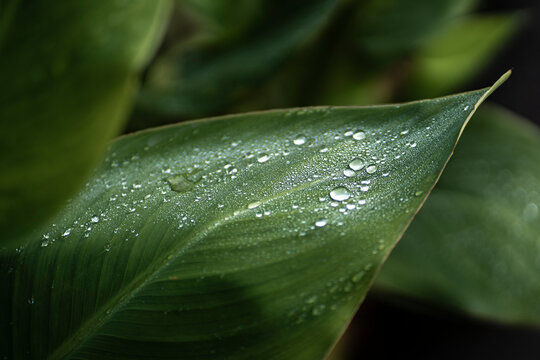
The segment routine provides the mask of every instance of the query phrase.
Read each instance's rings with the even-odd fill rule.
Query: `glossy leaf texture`
[[[12,359],[310,359],[322,359],[345,328],[371,284],[376,272],[423,202],[446,163],[467,120],[493,88],[432,100],[383,107],[309,108],[252,113],[184,123],[124,136],[113,144],[104,163],[84,189],[53,222],[28,238],[30,245],[1,253],[1,320],[0,355]]]
[[[109,140],[117,133],[130,106],[138,70],[146,63],[148,56],[152,54],[166,21],[169,5],[167,1],[136,0],[127,2],[63,1],[18,1],[8,0],[1,3],[0,48],[0,74],[2,81],[0,92],[0,228],[2,244],[10,240],[12,235],[26,230],[48,216],[70,196],[74,194],[92,169],[101,160]]]
[[[325,25],[338,2],[337,0],[317,0],[313,1],[295,0],[277,4],[271,1],[265,2],[264,10],[259,14],[260,18],[254,24],[238,41],[221,46],[202,46],[198,43],[181,45],[173,48],[158,59],[151,69],[138,99],[136,116],[146,121],[154,121],[158,118],[192,118],[217,114],[236,101],[251,94],[254,88],[269,77],[277,68]]]
[[[499,108],[487,108],[475,116],[464,133],[456,152],[437,186],[383,268],[376,283],[380,288],[395,291],[456,310],[491,319],[507,322],[540,325],[540,281],[537,275],[540,271],[540,133],[537,127],[516,115]]]

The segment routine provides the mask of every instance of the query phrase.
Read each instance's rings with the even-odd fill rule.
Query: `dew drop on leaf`
[[[357,158],[353,160],[349,163],[349,166],[351,169],[356,171],[362,169],[365,165],[363,161],[361,159]]]
[[[359,131],[355,133],[351,136],[356,140],[362,140],[366,138],[366,136],[365,132],[361,131]]]
[[[302,135],[298,135],[293,141],[294,144],[297,145],[301,145],[305,144],[306,140],[306,136]]]
[[[350,198],[350,193],[348,189],[344,187],[338,187],[334,189],[329,193],[330,198],[336,201],[344,201]]]
[[[366,168],[367,173],[372,174],[376,172],[377,168],[375,165],[371,165]]]

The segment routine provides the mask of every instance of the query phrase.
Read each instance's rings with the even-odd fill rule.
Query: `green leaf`
[[[251,113],[191,122],[141,132],[120,138],[113,144],[104,163],[84,189],[52,223],[30,236],[28,247],[3,252],[0,271],[1,317],[0,355],[10,358],[63,359],[320,359],[330,350],[354,313],[382,263],[432,188],[455,146],[464,125],[479,104],[503,79],[491,88],[433,100],[378,107],[312,108]]]
[[[218,1],[210,0],[177,0],[178,8],[179,12],[183,13],[194,20],[198,26],[197,32],[201,32],[197,35],[208,41],[219,43],[230,42],[245,34],[253,25],[255,21],[260,20],[265,6],[264,0],[222,0]]]
[[[391,60],[403,55],[419,47],[429,41],[449,22],[458,15],[468,11],[475,6],[477,0],[421,0],[413,1],[391,0],[369,0],[359,13],[357,31],[357,44],[362,52],[376,60]]]
[[[540,132],[534,125],[513,114],[498,108],[489,108],[474,117],[466,131],[454,156],[434,191],[377,278],[377,284],[381,287],[475,315],[501,321],[540,325],[540,282],[537,275],[540,271],[540,215]]]
[[[456,20],[434,39],[411,60],[411,72],[409,76],[409,80],[405,82],[402,91],[407,94],[409,98],[421,98],[425,96],[437,96],[456,90],[480,70],[494,54],[506,44],[508,39],[515,33],[522,17],[517,14],[506,15],[488,15],[467,17]]]
[[[138,99],[138,117],[155,119],[159,117],[172,118],[191,118],[219,113],[228,105],[241,98],[250,95],[252,89],[266,79],[297,49],[325,25],[337,3],[337,0],[320,0],[312,1],[297,0],[281,3],[269,2],[263,13],[264,17],[240,41],[221,47],[217,46],[203,47],[186,45],[178,48],[174,48],[162,57],[151,67],[149,75]]]
[[[45,218],[78,189],[89,172],[101,158],[108,142],[118,131],[128,110],[136,80],[135,75],[153,51],[164,24],[168,1],[133,0],[126,3],[86,1],[4,1],[0,6],[2,10],[0,30],[0,71],[2,82],[0,93],[0,229],[4,242],[13,234],[26,230]]]

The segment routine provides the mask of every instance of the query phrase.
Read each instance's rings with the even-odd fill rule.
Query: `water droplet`
[[[366,200],[362,199],[363,200],[359,200],[358,203],[359,205],[363,205],[366,204]]]
[[[259,163],[263,163],[269,160],[269,155],[265,153],[261,153],[257,159],[257,160]]]
[[[187,179],[185,175],[186,174],[178,174],[180,175],[175,175],[167,178],[166,180],[169,184],[172,190],[178,192],[185,192],[193,188],[195,184]]]
[[[67,228],[69,229],[66,229],[62,235],[64,237],[68,237],[66,236],[70,235],[72,229],[71,228]]]
[[[365,273],[364,271],[360,271],[360,272],[354,275],[351,280],[353,281],[351,282],[357,283],[362,280],[363,276],[364,278]]]
[[[346,131],[344,135],[344,136],[349,137],[347,136],[351,136],[355,133],[352,131]]]
[[[377,168],[375,165],[369,165],[366,169],[367,173],[372,174],[376,172]]]
[[[366,134],[362,131],[357,131],[359,132],[354,133],[352,137],[356,140],[362,140],[366,138]]]
[[[349,169],[345,169],[343,172],[343,174],[347,177],[352,177],[356,174],[355,173],[353,170]]]
[[[417,145],[416,141],[415,143],[414,141],[410,146],[411,148],[415,148]]]
[[[352,204],[347,204],[346,207],[348,210],[354,210],[356,207],[356,205]]]
[[[327,220],[325,219],[320,219],[315,222],[315,226],[318,227],[323,227],[327,224]]]
[[[293,141],[294,144],[297,145],[301,145],[305,144],[306,140],[306,137],[303,135],[298,135]]]
[[[538,206],[534,203],[530,203],[524,208],[523,212],[523,216],[526,221],[531,221],[535,220],[538,216],[539,212]]]
[[[365,164],[361,159],[357,158],[356,158],[349,163],[349,167],[353,170],[357,171],[361,169],[365,166]]]
[[[423,191],[419,190],[420,191],[416,191],[414,195],[417,197],[421,196],[423,193]]]
[[[257,208],[260,204],[261,206],[261,202],[257,201],[255,202],[251,202],[253,203],[248,204],[248,209],[252,209]]]
[[[409,133],[409,130],[404,130],[400,132],[401,135],[405,135]]]
[[[317,316],[321,315],[324,312],[325,306],[324,304],[320,304],[316,306],[312,309],[312,315]]]
[[[97,215],[93,215],[95,216],[92,216],[91,221],[93,223],[98,223],[99,221],[99,217]]]
[[[350,193],[348,189],[344,187],[338,187],[334,189],[329,193],[330,198],[336,201],[342,201],[346,200],[350,198]]]
[[[32,305],[35,304],[35,299],[32,297],[28,299],[28,304]]]
[[[465,106],[463,110],[466,111],[468,111],[469,107],[468,105],[466,106]]]

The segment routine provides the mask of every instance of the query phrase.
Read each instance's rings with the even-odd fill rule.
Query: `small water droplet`
[[[361,281],[365,274],[365,271],[360,271],[360,272],[354,275],[351,280],[353,281],[351,282],[358,283],[360,281]]]
[[[376,172],[377,168],[375,165],[369,165],[366,169],[367,173],[372,174]]]
[[[423,193],[423,191],[419,190],[420,191],[416,191],[414,195],[417,197],[421,196]]]
[[[351,136],[355,133],[352,131],[346,131],[344,135],[344,136],[349,137],[347,136]]]
[[[356,205],[352,204],[347,204],[346,207],[348,210],[354,210],[356,207]]]
[[[28,304],[32,305],[35,304],[35,299],[32,297],[28,299]]]
[[[306,136],[302,135],[298,135],[293,141],[294,144],[297,145],[301,145],[305,144],[306,140]]]
[[[404,130],[400,132],[401,135],[405,135],[409,133],[409,130]]]
[[[363,168],[365,165],[364,161],[358,158],[356,158],[349,163],[349,167],[353,170],[357,171]]]
[[[463,110],[466,111],[468,111],[469,107],[468,105],[466,106],[465,106]]]
[[[336,201],[343,201],[349,199],[351,195],[348,189],[344,187],[338,187],[334,189],[329,193],[330,198]]]
[[[539,212],[538,206],[534,203],[530,203],[524,208],[523,212],[523,216],[526,221],[531,221],[535,220],[538,216]]]
[[[93,223],[98,223],[99,221],[99,217],[97,215],[93,215],[95,216],[92,216],[91,221]]]
[[[323,227],[327,224],[327,220],[325,219],[320,219],[315,222],[315,226],[318,227]]]
[[[363,200],[359,200],[358,203],[359,205],[363,205],[366,204],[366,200],[362,199]]]
[[[352,137],[356,140],[362,140],[366,138],[366,136],[365,132],[361,131],[357,131],[359,132],[354,133]]]
[[[261,153],[257,159],[257,160],[259,163],[263,163],[269,160],[269,155],[265,153]]]
[[[67,228],[69,229],[66,229],[62,235],[64,237],[66,237],[70,235],[72,229],[71,228]]]
[[[260,204],[261,206],[261,202],[257,201],[255,202],[251,202],[253,203],[248,204],[248,209],[252,209],[257,208]]]
[[[329,149],[326,147],[324,147],[320,149],[319,152],[324,153],[328,152]]]

